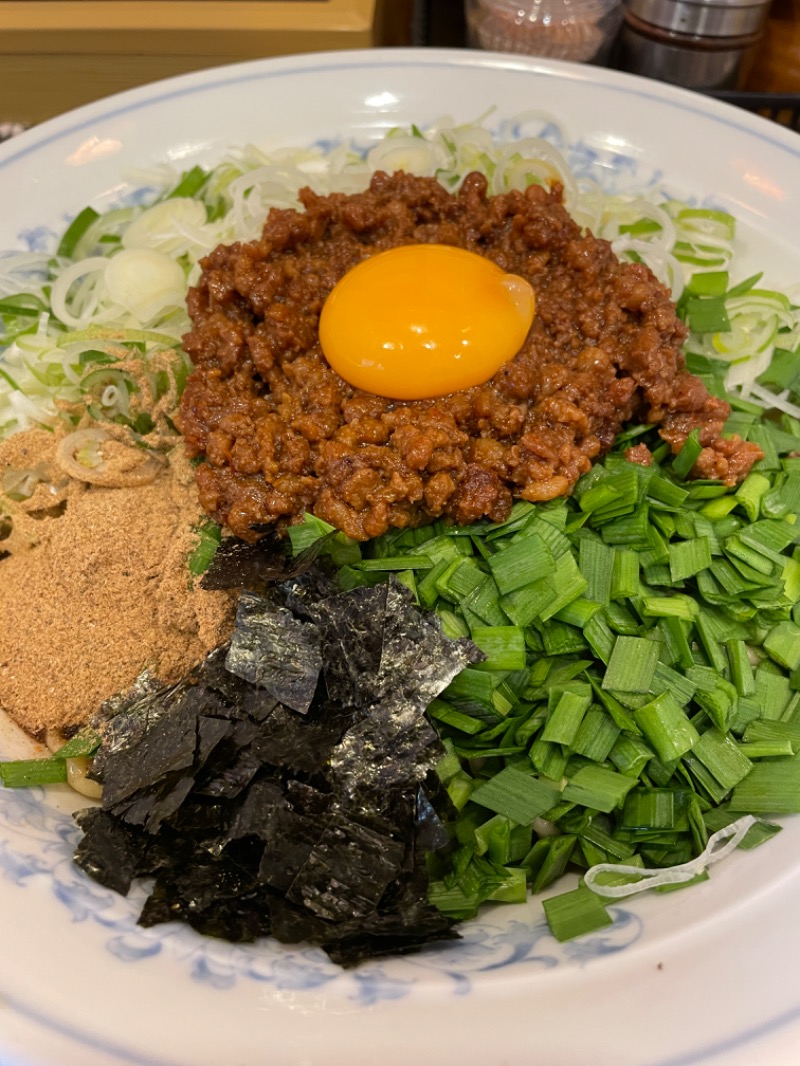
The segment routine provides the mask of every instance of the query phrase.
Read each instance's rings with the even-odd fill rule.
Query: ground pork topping
[[[761,453],[753,444],[719,437],[729,409],[685,370],[681,347],[686,334],[665,289],[645,266],[617,261],[608,242],[583,232],[566,211],[559,186],[489,196],[484,176],[471,173],[455,196],[430,178],[378,173],[363,194],[319,196],[307,189],[300,194],[304,210],[272,210],[259,241],[221,246],[201,261],[202,275],[187,299],[193,326],[183,344],[195,364],[181,402],[180,425],[192,457],[203,457],[196,474],[202,507],[236,534],[252,541],[265,524],[287,525],[309,511],[359,540],[446,516],[463,525],[483,518],[504,521],[515,497],[540,502],[566,494],[597,457],[608,451],[623,424],[632,420],[653,423],[676,452],[695,427],[704,446],[693,472],[732,484],[744,476]],[[414,242],[449,244],[480,254],[533,284],[537,313],[523,348],[488,383],[433,400],[397,401],[354,389],[329,367],[318,343],[318,321],[325,299],[346,272],[369,255]]]

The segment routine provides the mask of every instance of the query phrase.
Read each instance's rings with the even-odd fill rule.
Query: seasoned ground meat
[[[359,540],[447,515],[458,523],[506,518],[514,497],[540,502],[568,493],[595,458],[609,449],[622,424],[632,419],[660,424],[662,434],[676,451],[692,428],[699,427],[704,448],[695,472],[732,482],[744,475],[760,453],[751,444],[718,438],[729,409],[684,369],[680,349],[685,333],[665,289],[644,266],[619,263],[607,242],[583,233],[563,207],[560,187],[488,196],[485,178],[472,173],[455,196],[432,179],[377,173],[364,194],[319,196],[306,189],[300,194],[305,211],[272,210],[259,241],[219,247],[202,261],[202,276],[187,298],[193,327],[183,344],[196,365],[181,401],[180,424],[191,454],[205,458],[196,470],[201,502],[207,511],[241,537],[253,540],[262,524],[291,522],[308,510]],[[537,315],[521,351],[486,384],[436,399],[400,402],[353,389],[328,366],[318,343],[318,319],[326,298],[343,274],[371,254],[418,241],[466,247],[529,280],[536,291]]]

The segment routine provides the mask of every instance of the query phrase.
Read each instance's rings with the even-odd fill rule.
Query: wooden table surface
[[[800,93],[800,0],[774,0],[766,30],[746,86],[749,91]]]

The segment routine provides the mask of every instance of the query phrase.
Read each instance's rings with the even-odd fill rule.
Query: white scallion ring
[[[103,487],[120,488],[138,487],[152,483],[163,468],[164,461],[160,455],[123,444],[138,461],[128,470],[111,469],[102,456],[102,443],[112,440],[104,430],[97,428],[77,430],[68,435],[59,443],[56,453],[56,462],[62,471],[75,479]]]

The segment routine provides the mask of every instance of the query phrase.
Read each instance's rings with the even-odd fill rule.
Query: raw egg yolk
[[[521,277],[507,274],[493,262],[473,252],[445,245],[422,244],[403,246],[374,255],[349,270],[337,284],[324,304],[319,325],[320,344],[328,363],[343,379],[357,388],[391,399],[414,400],[440,396],[487,382],[521,347],[533,321],[535,301],[531,285]]]

